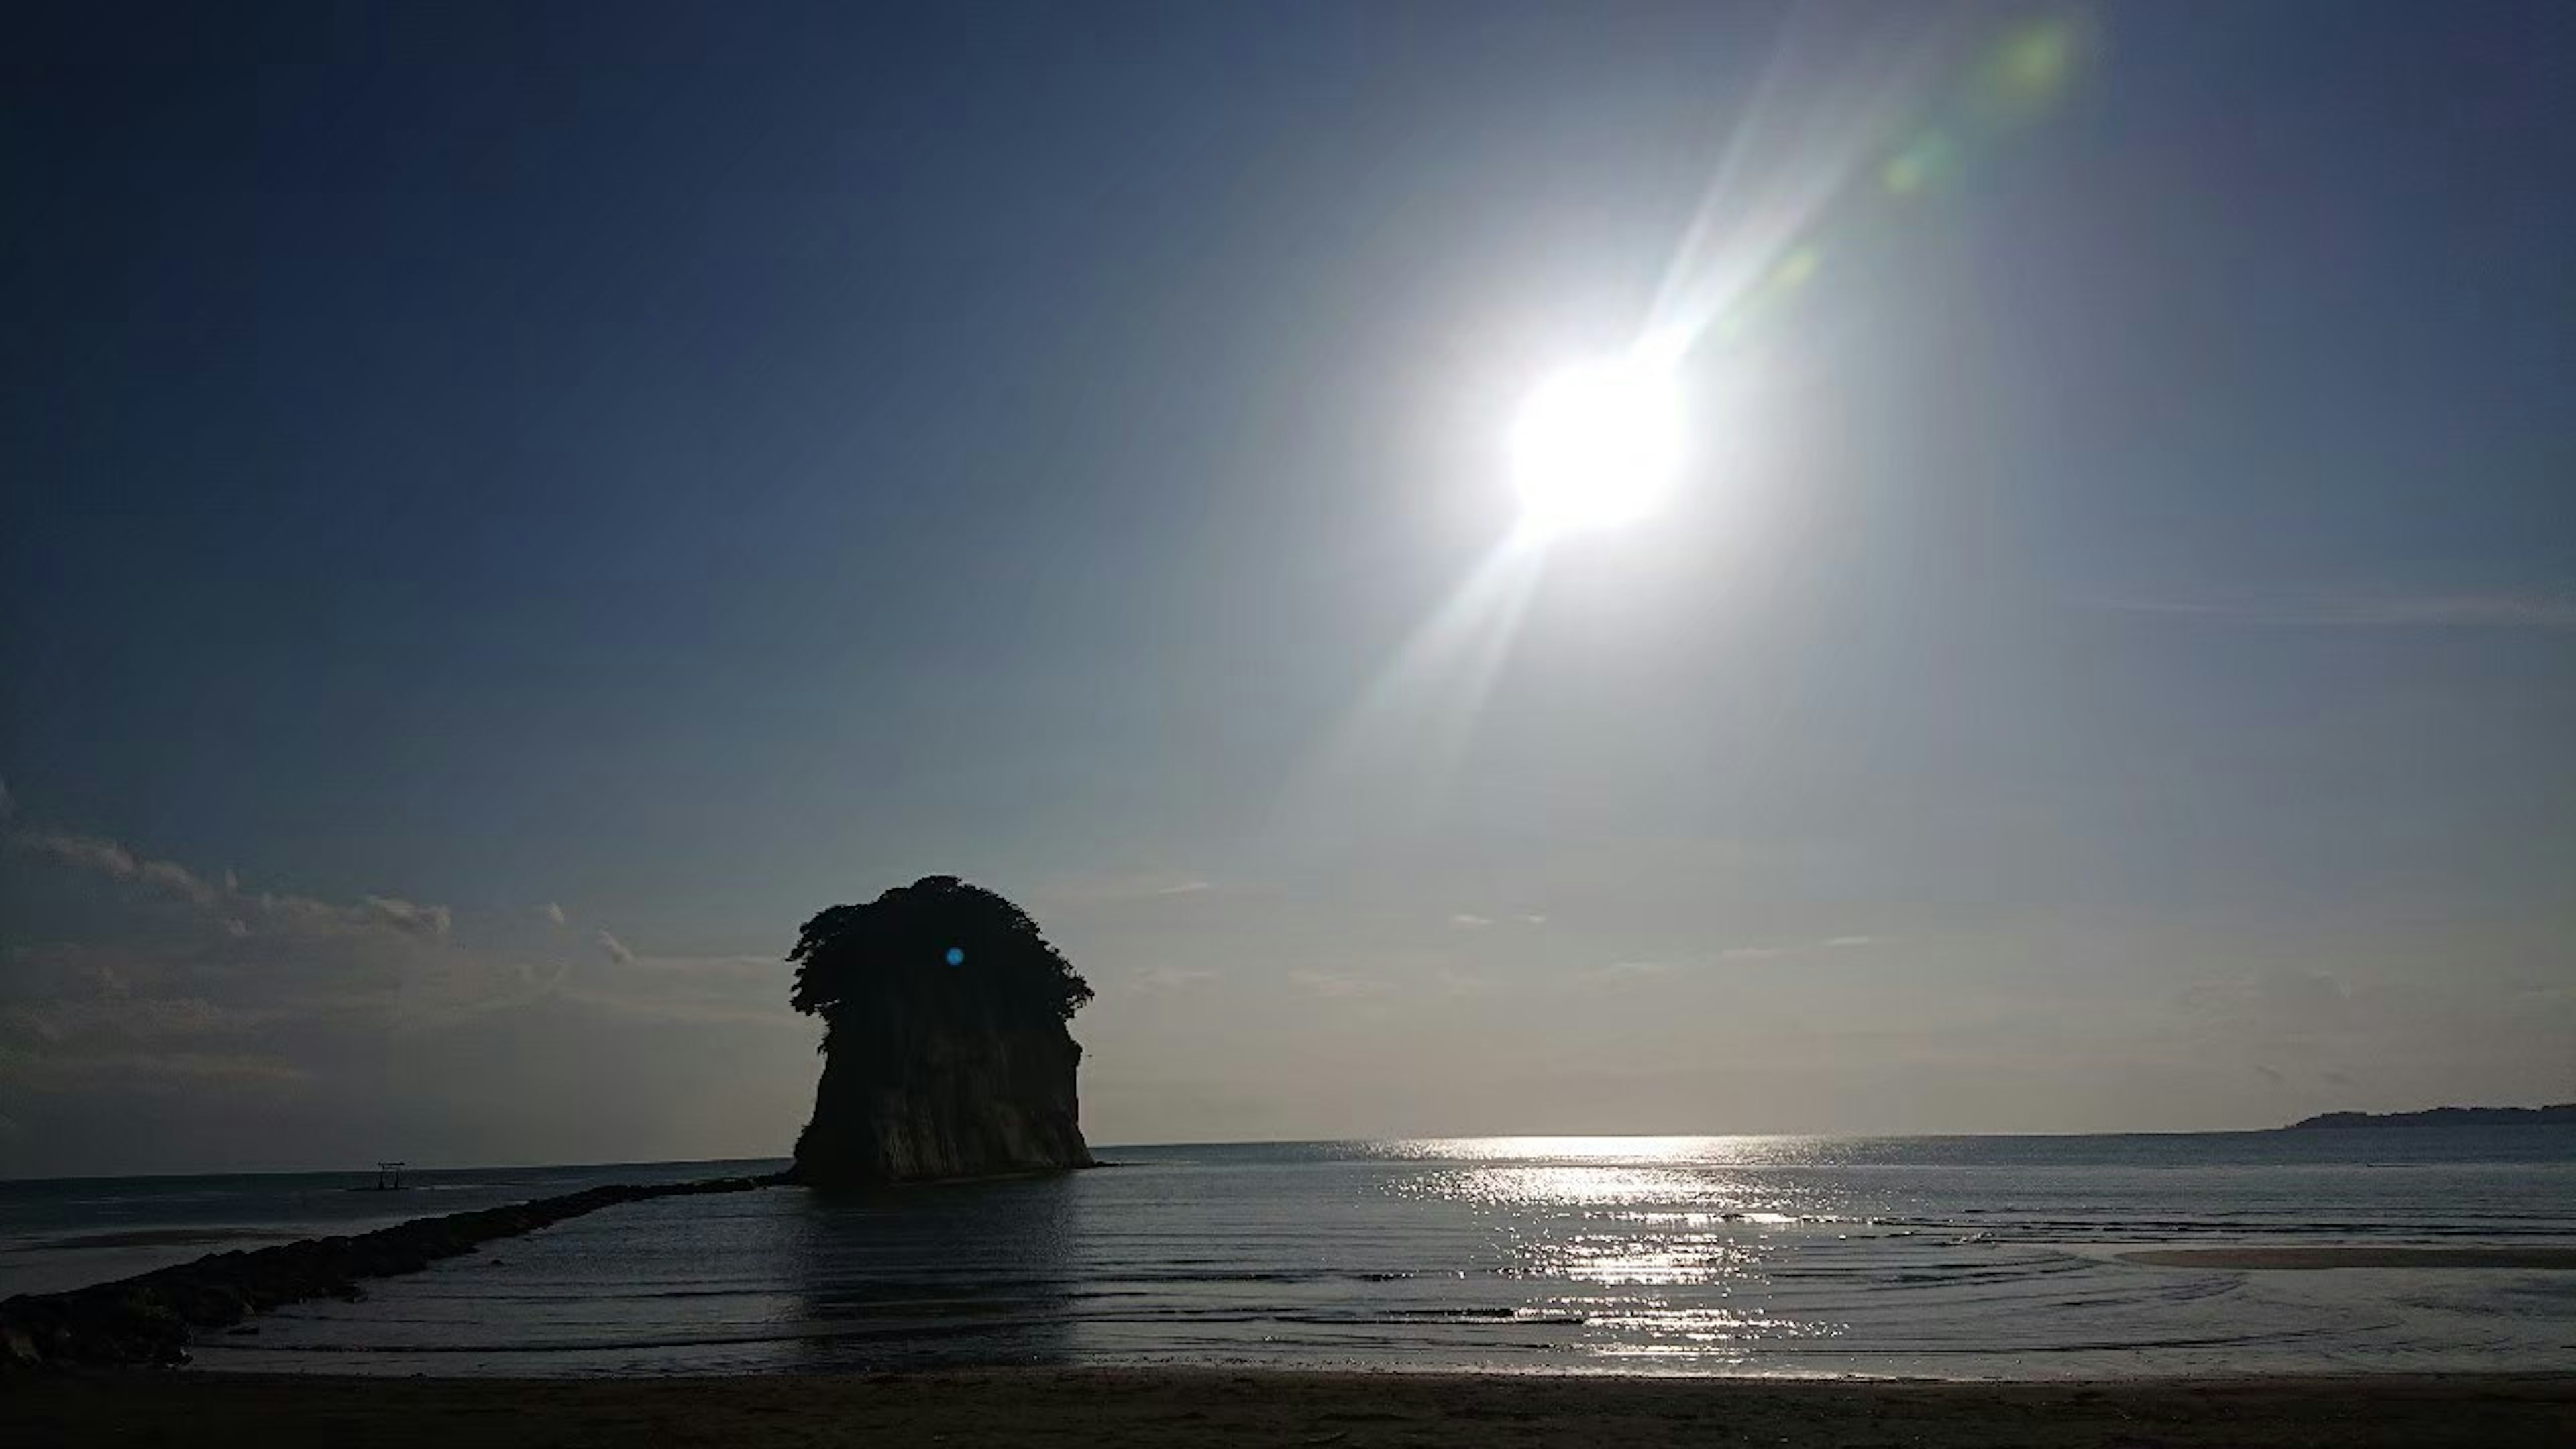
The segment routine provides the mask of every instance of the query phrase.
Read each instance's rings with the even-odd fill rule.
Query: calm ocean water
[[[198,1361],[213,1368],[560,1374],[765,1371],[1003,1363],[1164,1363],[1578,1371],[1996,1376],[2565,1367],[2576,1353],[2576,1274],[2534,1270],[2365,1269],[2255,1274],[2133,1266],[2114,1255],[2147,1246],[2250,1243],[2576,1245],[2576,1129],[2529,1128],[2126,1137],[1503,1139],[1102,1149],[1112,1168],[1051,1179],[906,1190],[839,1202],[792,1189],[621,1205],[402,1278],[368,1283],[365,1302],[302,1304],[206,1342]],[[429,1173],[405,1194],[348,1193],[349,1176],[278,1176],[0,1184],[0,1293],[88,1280],[229,1246],[627,1180],[699,1176],[767,1163]]]

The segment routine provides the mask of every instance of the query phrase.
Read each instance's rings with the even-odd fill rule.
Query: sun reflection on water
[[[1565,1165],[1531,1165],[1467,1169],[1430,1174],[1402,1185],[1407,1196],[1439,1198],[1450,1202],[1521,1206],[1571,1206],[1668,1201],[1697,1198],[1710,1187],[1694,1174],[1635,1167],[1585,1167]]]
[[[1417,1165],[1383,1184],[1390,1197],[1465,1210],[1487,1226],[1492,1278],[1533,1290],[1514,1313],[1514,1322],[1570,1329],[1561,1347],[1584,1357],[1641,1367],[1737,1363],[1759,1348],[1837,1339],[1849,1330],[1840,1315],[1784,1312],[1775,1301],[1783,1274],[1795,1278],[1802,1255],[1881,1228],[1852,1212],[1847,1190],[1816,1170],[1850,1148],[1803,1137],[1532,1137],[1427,1139],[1371,1144],[1368,1154]]]
[[[1729,1164],[1777,1166],[1817,1160],[1832,1139],[1784,1135],[1743,1135],[1739,1136],[1520,1136],[1405,1139],[1352,1144],[1371,1155],[1426,1160],[1493,1161],[1600,1160],[1684,1163],[1711,1166]]]
[[[1587,1235],[1573,1240],[1542,1244],[1531,1255],[1529,1270],[1539,1275],[1600,1284],[1699,1285],[1718,1283],[1732,1273],[1746,1273],[1761,1261],[1757,1248],[1704,1234],[1685,1238]]]

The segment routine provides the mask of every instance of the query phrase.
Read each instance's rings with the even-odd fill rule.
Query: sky
[[[785,952],[807,915],[934,872],[964,875],[1025,905],[1100,993],[1074,1023],[1094,1143],[1489,1133],[2130,1131],[2259,1128],[2320,1110],[2576,1099],[2576,191],[2576,103],[2560,6],[1411,5],[38,8],[0,59],[0,950],[0,1175],[783,1155],[812,1102],[819,1026],[788,1011]],[[1659,514],[1534,545],[1520,529],[1507,442],[1520,401],[1555,369],[1654,340],[1674,355],[1687,455]]]

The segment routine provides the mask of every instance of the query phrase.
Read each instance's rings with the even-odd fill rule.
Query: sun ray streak
[[[1864,14],[1807,3],[1792,10],[1724,148],[1717,170],[1667,268],[1639,345],[1656,355],[1676,359],[1696,348],[1716,326],[1749,302],[1814,233],[1827,211],[1898,138],[1959,51],[1967,24],[1958,12],[1927,7],[1873,7]]]
[[[1445,807],[1455,777],[1545,571],[1546,550],[1517,535],[1492,550],[1394,655],[1325,743],[1295,775],[1281,802],[1279,824],[1294,836],[1328,841],[1347,838],[1360,829],[1418,828]]]

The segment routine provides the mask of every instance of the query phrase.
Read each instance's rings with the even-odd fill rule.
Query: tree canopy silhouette
[[[787,960],[797,965],[791,1003],[799,1013],[818,1014],[826,1021],[825,1050],[841,1022],[854,1017],[926,1014],[936,1019],[1010,1027],[1065,1023],[1095,994],[1085,980],[1043,935],[1029,914],[1003,896],[951,876],[932,876],[884,892],[873,903],[831,906],[806,922]]]

